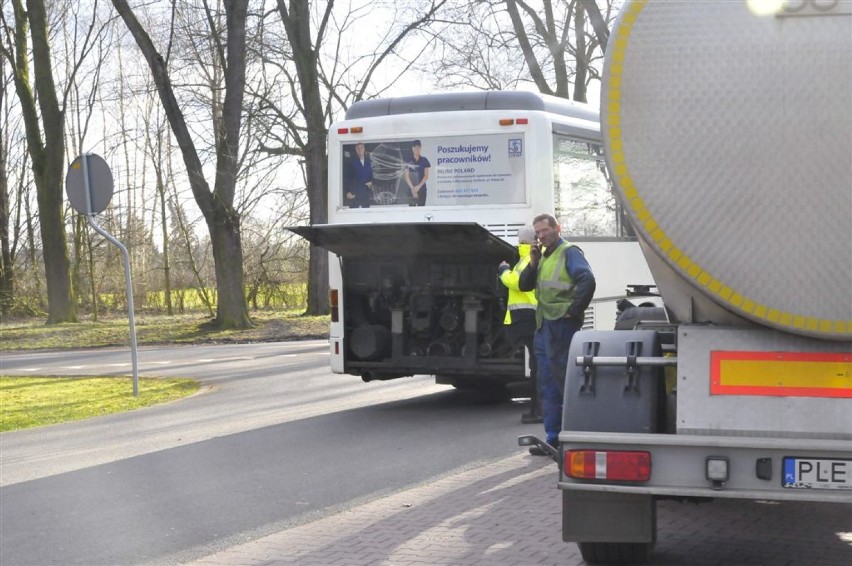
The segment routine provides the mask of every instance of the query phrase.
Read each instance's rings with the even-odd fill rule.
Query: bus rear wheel
[[[470,392],[483,401],[491,403],[498,403],[507,401],[512,398],[512,393],[509,387],[505,383],[473,379],[457,378],[450,381],[451,385],[458,390]]]

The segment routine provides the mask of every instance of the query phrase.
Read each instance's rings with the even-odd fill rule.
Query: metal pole
[[[677,357],[636,357],[634,360],[636,366],[668,367],[677,365]],[[629,362],[628,356],[593,356],[587,365],[596,366],[606,366],[608,367],[627,366]],[[586,366],[587,362],[584,356],[577,356],[575,362],[577,366]]]
[[[126,295],[128,308],[130,331],[133,386],[133,395],[138,398],[138,367],[137,344],[135,326],[135,313],[131,280],[131,274],[129,253],[124,245],[96,224],[92,213],[91,198],[88,170],[88,158],[90,154],[84,154],[82,161],[84,185],[86,197],[86,209],[88,224],[97,232],[119,248],[122,254],[125,276]]]

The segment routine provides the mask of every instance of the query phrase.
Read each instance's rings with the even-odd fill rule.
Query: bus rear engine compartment
[[[423,373],[468,376],[487,371],[492,379],[502,375],[509,381],[523,375],[523,358],[509,345],[503,327],[506,291],[496,276],[497,263],[421,257],[411,258],[343,260],[344,281],[348,282],[343,290],[346,345],[346,372],[360,374],[365,381],[387,379]]]
[[[501,261],[513,263],[518,260],[517,248],[474,222],[431,222],[319,225],[288,228],[335,255],[329,258],[341,268],[337,291],[340,302],[339,320],[332,320],[332,340],[342,340],[340,351],[334,350],[343,373],[359,376],[365,381],[392,379],[416,375],[434,375],[438,383],[496,393],[509,384],[527,384],[523,351],[513,349],[507,339],[503,323],[508,292],[496,276]]]

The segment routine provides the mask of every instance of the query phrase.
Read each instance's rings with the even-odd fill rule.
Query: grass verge
[[[132,396],[132,378],[0,377],[0,432],[53,424],[131,410],[174,400],[191,394],[198,390],[198,383],[188,379],[165,379],[139,378],[139,397]],[[302,317],[301,311],[288,311],[253,311],[254,328],[240,330],[219,330],[212,325],[209,317],[195,313],[174,316],[141,314],[136,317],[137,345],[243,343],[324,338],[328,336],[329,316]],[[46,325],[43,319],[27,319],[0,322],[0,352],[75,349],[102,347],[130,347],[129,320],[125,317],[116,316],[70,324]]]
[[[210,318],[202,314],[166,315],[137,315],[135,325],[138,345],[166,344],[193,344],[261,342],[324,338],[328,336],[329,316],[302,316],[300,311],[256,311],[252,313],[254,328],[239,330],[219,330],[212,325]],[[0,351],[73,349],[114,346],[130,346],[129,320],[125,317],[107,317],[96,321],[46,325],[43,319],[25,319],[0,323]]]
[[[4,377],[0,378],[0,432],[23,429],[78,420],[132,410],[172,401],[198,392],[199,384],[192,379],[164,378],[139,378],[139,395],[135,398],[133,394],[132,378],[99,377],[87,378],[51,377]]]

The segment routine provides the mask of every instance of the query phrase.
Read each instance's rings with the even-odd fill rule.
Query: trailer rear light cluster
[[[331,322],[339,322],[339,291],[336,289],[329,289],[329,302],[331,313]]]
[[[649,452],[639,451],[606,451],[584,450],[568,450],[564,456],[564,469],[569,477],[580,479],[598,479],[603,480],[644,482],[650,480],[651,462],[651,456]]]

